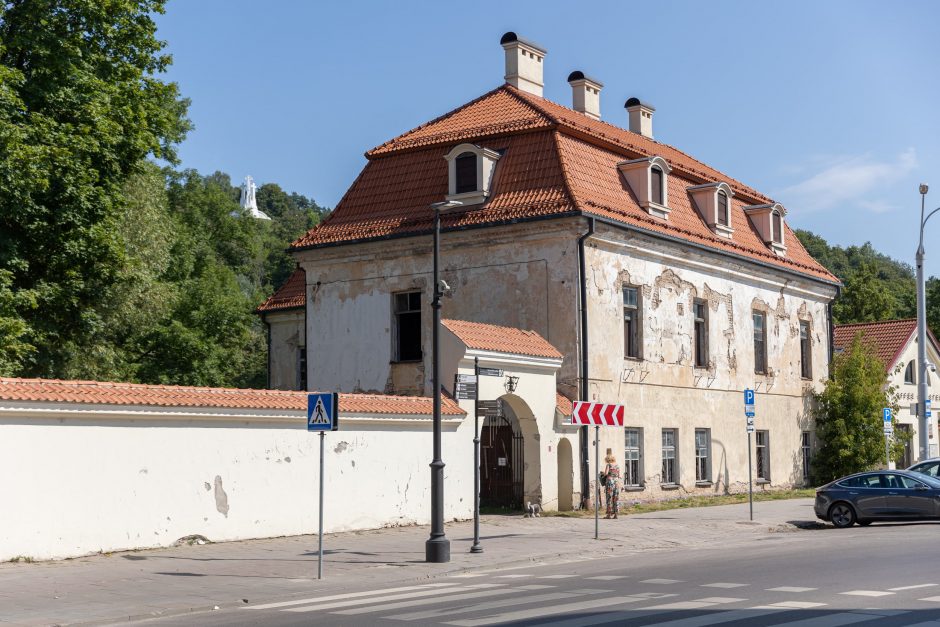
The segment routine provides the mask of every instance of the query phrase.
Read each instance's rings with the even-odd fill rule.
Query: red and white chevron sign
[[[573,404],[572,417],[572,424],[583,425],[612,426],[624,426],[624,405],[619,405],[594,402],[575,401]]]

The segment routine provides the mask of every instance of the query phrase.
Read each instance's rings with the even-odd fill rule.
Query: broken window
[[[711,483],[710,453],[710,429],[695,429],[696,482],[701,483]]]
[[[808,321],[800,321],[800,346],[801,368],[801,377],[804,379],[812,379],[811,343],[810,326]]]
[[[767,374],[766,332],[766,317],[765,313],[757,311],[752,311],[755,373],[762,374]]]
[[[414,361],[421,360],[423,355],[421,341],[421,292],[409,292],[394,294],[394,327],[395,357],[396,361]]]
[[[661,483],[671,485],[677,484],[676,441],[676,429],[662,429],[662,468]]]
[[[623,483],[625,487],[642,487],[641,458],[642,435],[640,428],[625,428],[625,439],[624,470]]]
[[[700,368],[708,368],[708,311],[707,304],[704,300],[696,299],[693,302],[694,332],[693,336],[694,346],[694,366]]]
[[[640,326],[641,322],[640,309],[640,296],[638,288],[629,286],[623,286],[624,337],[624,353],[625,357],[639,359],[641,356],[639,347],[640,345]]]
[[[770,482],[769,431],[756,431],[756,476],[758,481]]]

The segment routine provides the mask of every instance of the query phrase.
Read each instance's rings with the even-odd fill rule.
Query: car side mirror
[[[915,490],[920,491],[925,491],[929,489],[928,486],[922,484],[918,484],[915,488]]]

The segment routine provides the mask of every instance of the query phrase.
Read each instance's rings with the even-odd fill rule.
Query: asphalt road
[[[829,527],[788,532],[740,543],[731,535],[726,542],[706,548],[649,551],[621,557],[536,565],[495,571],[473,571],[416,582],[350,587],[344,592],[271,603],[259,598],[242,608],[145,621],[155,625],[450,625],[465,627],[480,625],[549,625],[569,627],[607,624],[691,627],[719,624],[731,627],[838,627],[844,625],[889,627],[915,625],[940,627],[940,522],[893,524],[875,524],[870,527],[839,530]]]

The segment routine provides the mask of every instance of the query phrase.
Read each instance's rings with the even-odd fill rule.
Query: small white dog
[[[542,509],[541,503],[535,502],[537,503],[528,502],[527,500],[526,504],[524,517],[534,518],[535,517],[540,517]]]

